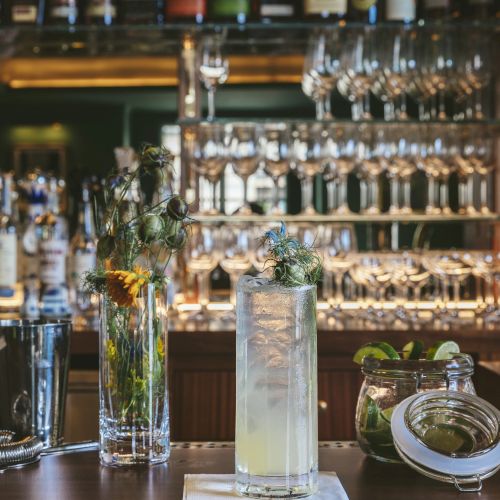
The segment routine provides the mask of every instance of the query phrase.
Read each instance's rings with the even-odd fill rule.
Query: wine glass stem
[[[323,98],[324,105],[323,106],[324,111],[324,115],[323,119],[327,120],[331,120],[333,117],[331,110],[331,94],[327,93]]]
[[[384,104],[384,120],[389,121],[390,121],[394,120],[395,114],[395,110],[394,101],[389,101]]]
[[[204,272],[199,274],[199,302],[203,310],[206,306],[209,302],[210,274],[209,272]]]
[[[445,92],[441,89],[438,94],[438,105],[439,109],[438,114],[438,119],[441,120],[446,120],[447,118],[445,108]]]
[[[318,97],[316,100],[316,119],[319,120],[323,120],[325,117],[324,101],[322,97]]]
[[[360,179],[360,208],[362,212],[366,210],[368,206],[367,187],[367,183],[365,179]]]
[[[373,213],[379,213],[379,192],[378,177],[371,175],[368,180],[368,206],[369,210]]]
[[[273,177],[274,186],[273,197],[273,207],[275,211],[279,210],[280,195],[279,188],[279,177]]]
[[[482,109],[482,94],[481,89],[479,89],[474,92],[475,99],[475,103],[474,108],[475,109],[474,118],[480,120],[484,119],[484,115]]]
[[[313,181],[314,177],[309,176],[305,176],[302,183],[302,189],[303,199],[302,203],[303,211],[314,211],[313,198]]]
[[[215,118],[215,96],[216,88],[212,85],[208,90],[207,101],[208,99],[208,113],[207,120],[214,120]]]
[[[432,175],[428,175],[428,183],[427,210],[432,212],[435,208],[435,179]]]
[[[480,185],[480,209],[482,212],[489,211],[488,202],[488,185],[487,178],[486,174],[481,176]]]
[[[469,174],[467,178],[466,192],[465,199],[466,208],[470,211],[474,211],[474,176],[473,174]]]
[[[230,279],[230,303],[235,309],[236,305],[236,288],[239,276],[240,276],[239,273],[232,273],[229,275]]]
[[[449,203],[449,196],[448,183],[449,179],[448,177],[444,177],[441,182],[440,187],[440,192],[441,208],[445,213],[449,213],[451,209],[450,210]]]
[[[347,175],[344,174],[339,176],[339,180],[338,201],[338,209],[348,210],[347,197]]]
[[[336,201],[337,195],[337,183],[336,179],[334,179],[329,181],[326,185],[327,189],[328,201],[328,208],[330,211],[334,211],[337,207]]]
[[[454,278],[452,283],[453,285],[453,299],[455,307],[455,314],[458,315],[458,309],[460,298],[460,283],[458,279]]]
[[[344,274],[339,271],[338,271],[334,273],[335,285],[335,302],[336,306],[340,308],[341,303],[342,305],[343,299],[343,288],[342,290],[343,275]]]
[[[411,181],[410,177],[405,177],[403,180],[403,208],[407,211],[411,211]]]
[[[399,178],[396,176],[394,176],[390,178],[390,211],[395,212],[399,211]]]
[[[244,202],[244,206],[248,206],[248,179],[249,178],[245,177],[243,179],[243,192]]]

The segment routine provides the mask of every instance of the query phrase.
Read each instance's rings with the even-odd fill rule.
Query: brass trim
[[[125,87],[178,86],[178,69],[177,58],[171,57],[102,57],[80,58],[14,58],[4,60],[0,70],[0,81],[14,89],[41,88]],[[229,84],[299,83],[301,79],[303,56],[299,55],[264,56],[260,55],[230,56],[230,69]]]

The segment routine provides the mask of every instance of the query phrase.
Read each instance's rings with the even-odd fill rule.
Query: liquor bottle
[[[39,245],[38,250],[40,259],[39,272],[41,287],[40,314],[46,317],[65,317],[71,313],[69,302],[68,289],[66,283],[66,262],[68,251],[68,227],[66,219],[59,214],[59,198],[57,190],[57,179],[51,178],[49,182],[49,189],[47,197],[47,211],[35,220]]]
[[[242,24],[248,21],[253,16],[252,1],[250,0],[211,0],[209,4],[209,16],[212,21],[219,22],[223,21],[228,22],[236,22]]]
[[[277,21],[277,22],[297,19],[299,16],[299,2],[296,0],[260,0],[260,19],[265,22]]]
[[[464,5],[465,15],[467,20],[490,20],[494,19],[496,14],[495,9],[495,2],[498,2],[498,0],[465,0],[465,7]]]
[[[58,25],[76,25],[79,21],[79,0],[46,0],[45,24]]]
[[[71,269],[70,276],[71,280],[70,299],[74,313],[74,323],[80,327],[97,328],[97,311],[96,304],[92,301],[92,296],[85,291],[82,286],[82,279],[86,273],[96,268],[96,235],[94,225],[93,211],[90,199],[90,192],[88,184],[84,183],[82,193],[82,201],[79,212],[78,225],[76,232],[71,241]]]
[[[181,1],[175,0],[166,0],[165,9],[166,20],[169,22],[191,22],[202,23],[205,19],[207,15],[207,0],[185,0]]]
[[[12,174],[4,174],[0,179],[1,189],[0,232],[0,297],[13,297],[15,293],[15,289],[17,281],[17,243],[16,226],[12,214],[11,194],[12,192]]]
[[[43,0],[11,0],[10,5],[7,6],[5,16],[7,24],[19,24],[28,25],[41,24],[43,19],[43,9],[40,5]]]
[[[128,25],[152,25],[163,24],[164,18],[164,8],[162,0],[119,0],[118,6],[120,23]]]
[[[416,0],[385,0],[385,21],[391,22],[395,22],[410,23],[415,21],[416,17]]]
[[[379,19],[380,15],[379,8],[379,2],[376,0],[350,0],[349,4],[348,9],[347,17],[348,21],[365,23],[368,24],[376,24]]]
[[[88,0],[85,10],[85,23],[92,25],[111,25],[116,22],[117,14],[116,0]]]
[[[304,17],[309,20],[320,20],[324,19],[330,21],[337,21],[345,18],[347,11],[347,0],[304,0],[303,9]]]

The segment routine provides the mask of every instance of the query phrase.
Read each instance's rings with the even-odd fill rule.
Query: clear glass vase
[[[239,281],[237,290],[236,365],[236,488],[240,494],[251,497],[291,498],[304,497],[313,494],[317,489],[318,451],[317,420],[317,359],[316,336],[316,286],[286,287],[274,283],[267,279],[244,276]]]
[[[100,336],[100,409],[99,413],[100,459],[102,464],[113,466],[128,466],[136,464],[152,465],[165,462],[170,454],[167,379],[167,317],[166,292],[164,288],[159,289],[152,284],[142,286],[134,305],[130,307],[119,307],[106,293],[101,297],[100,306],[101,315]]]

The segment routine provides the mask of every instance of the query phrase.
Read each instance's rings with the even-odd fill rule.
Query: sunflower
[[[107,290],[112,300],[120,307],[129,307],[137,305],[137,297],[142,286],[148,283],[150,278],[149,272],[139,266],[134,266],[133,271],[120,270],[106,271],[106,278]]]

